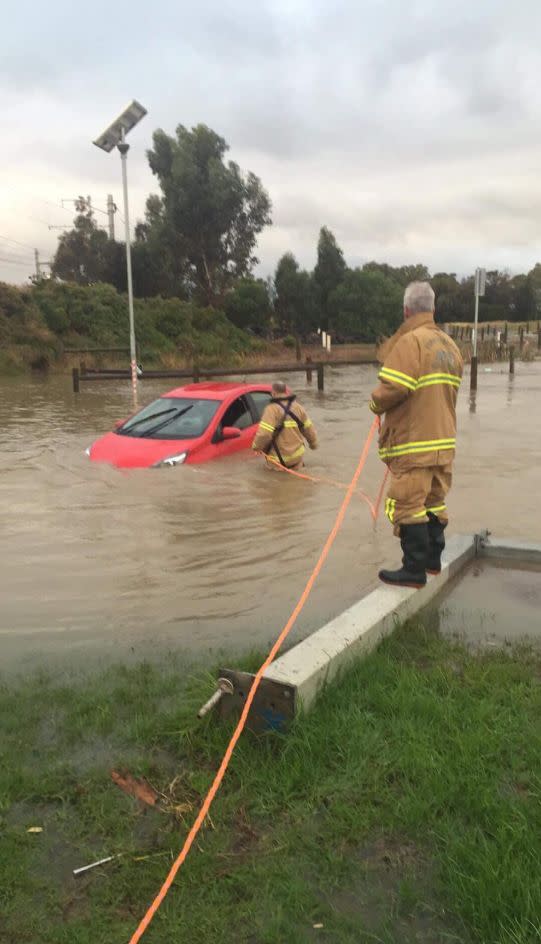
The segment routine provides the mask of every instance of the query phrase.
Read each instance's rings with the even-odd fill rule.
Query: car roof
[[[271,392],[271,384],[266,383],[256,384],[250,384],[234,382],[203,382],[199,383],[194,383],[173,389],[161,395],[164,397],[195,397],[199,399],[226,400],[231,396],[239,396],[245,393],[260,391]]]

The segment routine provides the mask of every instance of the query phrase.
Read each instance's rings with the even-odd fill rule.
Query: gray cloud
[[[23,1],[12,12],[0,64],[0,105],[4,119],[0,206],[7,235],[52,252],[55,234],[33,223],[35,201],[91,192],[98,204],[110,190],[120,199],[118,160],[91,147],[92,138],[133,94],[147,104],[149,115],[131,138],[130,178],[135,216],[143,212],[145,195],[156,187],[143,155],[157,126],[172,133],[178,124],[207,123],[229,140],[235,161],[259,174],[273,197],[275,228],[262,238],[259,255],[267,272],[281,252],[292,248],[304,264],[312,265],[318,228],[324,222],[335,230],[352,262],[375,257],[406,261],[421,258],[434,265],[466,271],[482,261],[509,259],[509,264],[527,268],[541,253],[538,237],[537,157],[541,143],[541,69],[537,46],[541,17],[539,0],[523,0],[518,10],[502,0],[412,0],[406,6],[402,0],[264,0],[256,5],[250,0],[204,0],[197,6],[158,0],[150,7],[137,0],[112,3],[101,0],[86,8],[61,0],[40,12]],[[18,278],[18,270],[0,261],[0,277]],[[59,220],[50,207],[51,223]]]

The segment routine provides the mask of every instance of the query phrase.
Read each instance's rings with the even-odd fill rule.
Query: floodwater
[[[343,494],[338,489],[267,471],[256,457],[244,454],[207,465],[127,473],[89,463],[83,449],[132,409],[128,382],[82,384],[80,395],[73,395],[69,377],[0,379],[0,640],[2,667],[8,670],[73,662],[85,666],[131,657],[150,657],[174,649],[205,660],[269,645],[284,624],[301,591],[335,518]],[[541,364],[517,364],[517,375],[510,381],[503,367],[479,373],[479,394],[473,411],[465,382],[459,401],[460,427],[454,489],[450,499],[453,531],[470,532],[487,527],[496,535],[541,539],[538,505],[541,462],[541,431],[538,413],[541,400]],[[330,556],[290,639],[294,643],[352,604],[375,583],[379,566],[399,562],[399,547],[384,519],[374,531],[367,506],[355,497]],[[372,419],[366,406],[376,375],[375,367],[327,369],[323,395],[300,374],[286,376],[311,414],[320,434],[321,449],[308,455],[309,473],[348,481],[353,473]],[[371,495],[376,495],[383,471],[374,446],[360,484]],[[140,399],[148,403],[172,382],[148,381],[141,384]]]
[[[449,637],[455,638],[477,648],[498,647],[524,642],[540,644],[541,636],[540,610],[541,606],[541,569],[534,566],[517,566],[516,562],[487,560],[480,558],[472,563],[464,572],[455,578],[434,607],[426,613],[426,625]]]

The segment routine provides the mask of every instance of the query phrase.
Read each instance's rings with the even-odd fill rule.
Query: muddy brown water
[[[126,381],[83,385],[80,395],[73,395],[68,377],[0,379],[0,649],[3,670],[74,663],[84,667],[130,657],[151,657],[173,648],[205,660],[267,646],[287,619],[333,522],[343,493],[328,485],[315,485],[264,470],[259,460],[245,454],[207,465],[126,473],[89,463],[83,449],[131,410],[130,391]],[[469,532],[488,526],[496,534],[540,540],[541,433],[538,413],[541,400],[541,364],[518,365],[515,379],[510,381],[504,369],[480,370],[477,402],[472,412],[466,382],[459,399],[460,429],[455,485],[450,501],[454,531]],[[398,561],[398,545],[383,519],[374,531],[367,507],[355,498],[323,572],[290,640],[296,642],[357,600],[374,584],[379,566]],[[322,448],[308,457],[310,473],[349,481],[371,423],[366,404],[376,376],[375,367],[327,369],[325,392],[321,394],[299,374],[284,377],[297,391],[318,427]],[[374,447],[362,477],[362,487],[374,496],[383,473]],[[167,389],[170,383],[149,381],[141,384],[141,400],[146,403]]]

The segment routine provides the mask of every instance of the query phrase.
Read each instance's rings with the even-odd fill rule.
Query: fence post
[[[524,343],[524,328],[522,325],[520,329],[519,340],[519,346],[520,352],[522,352]]]
[[[312,364],[312,359],[309,354],[306,359],[306,376],[307,382],[312,383],[312,370],[311,366],[307,366]],[[541,327],[540,329],[540,339],[541,337]]]
[[[322,362],[317,365],[317,377],[318,391],[324,391],[324,366]]]
[[[510,354],[509,373],[514,376],[515,370],[515,347],[512,345],[510,348]]]
[[[73,392],[78,394],[80,390],[80,375],[79,368],[73,366],[72,370],[72,374]]]
[[[502,340],[505,345],[507,345],[508,341],[508,322],[506,321],[505,323],[503,335]]]

